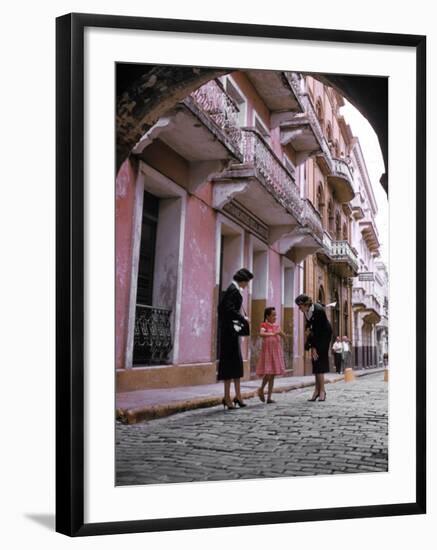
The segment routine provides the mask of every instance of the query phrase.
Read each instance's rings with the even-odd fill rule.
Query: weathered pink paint
[[[275,251],[269,248],[269,274],[267,307],[275,307],[278,314],[278,319],[280,319],[280,313],[282,310],[282,273],[281,256]]]
[[[127,344],[127,338],[132,262],[132,229],[135,198],[135,185],[137,177],[137,169],[128,158],[121,166],[116,179],[116,203],[115,210],[116,220],[115,229],[116,249],[115,306],[115,359],[116,369],[125,368],[125,352]]]
[[[181,318],[179,336],[179,364],[211,362],[212,336],[212,328],[216,321],[216,312],[213,306],[215,285],[216,215],[213,209],[193,195],[187,198],[184,250],[181,309]],[[204,188],[201,193],[203,199],[208,197],[209,189]]]

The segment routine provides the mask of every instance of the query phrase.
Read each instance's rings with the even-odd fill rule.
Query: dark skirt
[[[318,354],[318,358],[317,361],[312,360],[313,374],[319,374],[329,372],[330,368],[329,361],[329,357],[330,341],[321,343],[319,346],[315,346]]]
[[[222,331],[220,334],[219,349],[219,360],[217,378],[219,380],[224,380],[241,378],[244,374],[243,363],[240,345],[240,340],[237,334],[233,331]]]

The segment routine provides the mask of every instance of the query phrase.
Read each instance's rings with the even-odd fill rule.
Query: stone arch
[[[224,70],[179,66],[133,66],[129,65],[121,65],[117,70],[122,72],[118,75],[116,120],[117,128],[117,169],[129,155],[132,148],[142,136],[165,112],[192,92],[208,81],[230,72],[229,70]]]

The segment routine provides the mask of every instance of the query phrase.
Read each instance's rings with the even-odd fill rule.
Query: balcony
[[[305,198],[304,203],[303,217],[302,221],[303,225],[308,228],[311,232],[319,241],[323,244],[324,232],[322,221],[320,214],[309,200]]]
[[[378,257],[379,254],[379,249],[380,245],[377,230],[375,225],[372,220],[364,220],[359,222],[361,232],[364,240],[367,246],[371,253]]]
[[[208,179],[209,174],[219,171],[228,165],[232,161],[242,162],[241,141],[241,131],[238,125],[238,111],[236,106],[217,81],[212,80],[193,92],[163,116],[149,129],[131,151],[140,157],[151,143],[158,140],[170,148],[189,163],[190,171],[189,181],[193,183],[193,189]]]
[[[257,218],[269,226],[283,226],[286,232],[301,223],[304,205],[292,174],[287,170],[262,136],[255,129],[245,128],[242,133],[243,164],[235,164],[228,169],[212,179],[214,186],[213,204],[215,208],[221,209],[234,198]]]
[[[318,253],[319,257],[330,265],[333,272],[344,278],[352,277],[356,277],[359,268],[358,261],[358,257],[352,249],[348,241],[342,240],[332,240],[329,234],[325,232],[323,236],[323,248]]]
[[[138,366],[167,364],[172,347],[171,322],[170,323],[171,311],[168,309],[137,304],[134,333],[134,342],[133,363]]]
[[[352,290],[352,303],[354,308],[359,309],[363,309],[366,307],[365,294],[364,288],[358,287],[354,287]]]
[[[356,287],[352,289],[353,291],[353,308],[359,311],[364,321],[371,324],[378,324],[381,320],[381,304],[375,295],[366,293],[363,287]]]
[[[353,178],[349,166],[345,160],[332,158],[331,172],[328,175],[328,181],[334,191],[336,200],[341,203],[346,203],[350,201],[354,198],[355,194],[353,187]]]
[[[294,72],[285,72],[284,76],[287,80],[299,104],[299,111],[279,124],[281,134],[281,144],[286,145],[290,143],[297,153],[297,163],[299,164],[305,161],[310,155],[318,153],[324,164],[326,173],[330,171],[331,158],[330,151],[312,104],[309,98],[304,79]]]
[[[283,72],[266,70],[259,70],[249,69],[244,72],[255,88],[257,92],[272,114],[273,119],[293,116],[295,112],[300,110],[300,105],[297,97],[287,78]]]

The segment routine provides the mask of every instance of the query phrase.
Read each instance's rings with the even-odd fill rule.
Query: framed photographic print
[[[425,80],[426,38],[422,36],[70,13],[57,19],[57,531],[72,536],[203,528],[425,513],[425,338]]]

